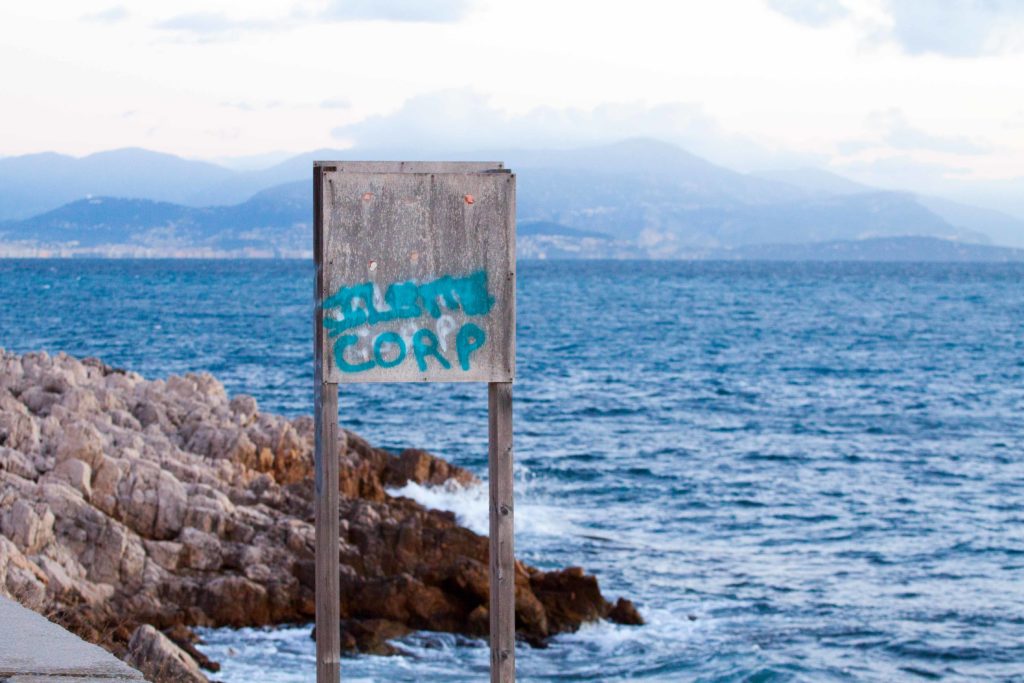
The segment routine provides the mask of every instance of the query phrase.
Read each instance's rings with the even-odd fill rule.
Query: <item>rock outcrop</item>
[[[205,683],[207,679],[194,659],[164,634],[147,624],[143,624],[136,629],[129,642],[126,662],[140,671],[150,680],[172,683]]]
[[[0,350],[0,590],[133,662],[159,658],[164,680],[186,680],[198,671],[191,626],[256,626],[311,621],[314,614],[314,554],[312,516],[312,418],[288,418],[259,412],[255,399],[242,395],[231,398],[211,375],[201,374],[150,381],[94,360],[36,353],[19,356]],[[340,468],[343,643],[352,650],[395,653],[388,640],[418,628],[486,636],[488,594],[487,539],[459,526],[451,513],[427,509],[410,499],[389,496],[385,490],[412,482],[430,485],[474,485],[473,474],[413,448],[397,456],[373,447],[350,432],[339,435]],[[534,643],[601,617],[638,624],[641,618],[628,600],[612,605],[602,597],[595,578],[576,568],[546,573],[518,562],[516,569],[516,622],[520,637]]]

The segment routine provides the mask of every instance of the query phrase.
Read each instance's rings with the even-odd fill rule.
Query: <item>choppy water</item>
[[[516,387],[517,543],[521,558],[545,568],[578,564],[597,574],[607,595],[635,598],[650,624],[639,629],[602,624],[557,639],[548,650],[519,650],[520,680],[879,681],[1024,681],[1024,266],[985,265],[522,263],[519,272],[518,378]],[[311,267],[295,262],[0,262],[0,346],[93,355],[152,377],[199,369],[216,373],[233,392],[253,393],[265,409],[294,414],[311,410]],[[423,446],[482,474],[486,471],[486,389],[481,385],[345,387],[341,402],[342,422],[385,447]],[[207,650],[224,664],[223,681],[312,681],[313,647],[306,628],[209,632]],[[484,680],[488,666],[484,642],[422,633],[403,642],[411,657],[345,659],[345,680]],[[467,524],[484,531],[486,506],[479,490],[456,495],[413,489],[405,492],[458,513]]]

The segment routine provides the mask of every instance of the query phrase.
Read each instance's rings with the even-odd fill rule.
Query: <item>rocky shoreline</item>
[[[212,375],[198,374],[151,381],[95,360],[35,352],[19,356],[0,349],[0,593],[11,596],[137,666],[153,681],[206,681],[201,669],[218,670],[196,648],[195,626],[257,626],[311,622],[314,612],[312,488],[313,419],[288,418],[260,412],[252,396],[229,396]],[[413,483],[437,486],[475,485],[473,474],[415,448],[394,456],[345,431],[339,435],[341,508],[340,520],[343,645],[347,650],[386,654],[400,652],[389,640],[420,629],[486,636],[488,625],[487,539],[459,525],[452,513],[428,509],[410,499],[390,496],[385,490]],[[537,646],[551,636],[602,618],[628,624],[643,623],[629,600],[605,601],[595,578],[576,568],[547,572],[516,563],[516,619],[518,636]]]

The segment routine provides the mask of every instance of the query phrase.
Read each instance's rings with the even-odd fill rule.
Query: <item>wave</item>
[[[401,487],[386,489],[390,496],[409,498],[430,509],[452,512],[460,524],[481,535],[487,535],[489,531],[488,490],[486,482],[465,487],[452,481],[440,486],[424,486],[412,481]],[[564,508],[524,499],[527,494],[525,486],[517,486],[514,514],[515,532],[523,535],[562,537],[569,535],[581,536],[585,533],[573,520],[574,511]]]

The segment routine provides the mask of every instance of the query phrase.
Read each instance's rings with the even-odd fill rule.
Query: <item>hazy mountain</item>
[[[291,183],[260,192],[245,202],[233,206],[198,208],[148,200],[101,197],[80,200],[24,221],[0,224],[0,241],[41,247],[50,250],[78,249],[93,253],[114,253],[113,247],[128,247],[165,252],[169,255],[189,254],[196,250],[241,255],[246,249],[266,255],[304,255],[312,250],[310,223],[311,210],[308,183]]]
[[[806,192],[792,185],[743,174],[707,161],[671,144],[648,139],[633,139],[613,144],[572,150],[550,151],[506,151],[501,158],[507,159],[510,168],[531,170],[531,176],[537,176],[537,171],[545,171],[548,179],[556,176],[567,181],[582,178],[629,179],[628,188],[633,191],[651,185],[661,190],[670,189],[680,196],[705,201],[743,202],[758,204],[800,199],[806,196]]]
[[[69,202],[95,195],[104,195],[181,203],[187,203],[197,189],[224,181],[233,175],[232,171],[207,162],[186,160],[172,155],[132,148],[97,153],[79,158],[49,153],[0,158],[0,220],[23,218],[50,210]]]
[[[690,247],[725,247],[768,242],[799,242],[857,238],[887,235],[923,235],[976,241],[985,240],[980,234],[955,227],[919,204],[909,195],[882,192],[848,196],[827,196],[771,203],[751,204],[724,199],[689,196],[676,188],[648,183],[642,187],[631,186],[629,180],[589,177],[575,187],[561,177],[562,186],[542,172],[520,175],[519,214],[522,220],[550,221],[579,229],[602,232],[619,239],[640,239],[650,245]]]
[[[27,217],[91,195],[154,199],[192,206],[228,205],[242,202],[257,192],[280,184],[310,179],[313,159],[416,159],[421,156],[407,150],[393,149],[317,150],[297,155],[262,170],[236,171],[217,165],[139,149],[123,149],[77,158],[49,153],[0,159],[0,220]],[[631,140],[610,145],[570,150],[496,150],[453,155],[453,160],[487,157],[504,160],[514,170],[545,170],[536,177],[543,182],[564,181],[577,185],[591,176],[630,180],[630,187],[641,187],[648,182],[684,191],[689,196],[755,202],[775,201],[804,194],[792,186],[744,175],[711,163],[674,146],[651,140]]]
[[[871,187],[846,178],[837,174],[817,168],[800,168],[798,169],[783,169],[758,172],[751,175],[765,179],[789,184],[816,193],[834,195],[845,195],[879,191],[878,188]]]
[[[746,246],[731,250],[724,250],[704,255],[705,258],[746,260],[795,261],[860,261],[883,262],[1024,262],[1024,250],[984,245],[971,244],[928,237],[907,236],[834,241],[805,244],[767,244]]]
[[[916,198],[920,204],[942,218],[955,227],[966,228],[983,233],[997,244],[1014,247],[1024,247],[1024,221],[1001,212],[963,204],[935,197],[919,195]]]
[[[337,150],[323,149],[294,156],[262,170],[240,171],[225,179],[197,188],[191,193],[188,203],[198,206],[234,204],[245,200],[260,191],[287,183],[305,182],[305,189],[311,196],[312,171],[313,161],[348,158],[357,158],[348,153]]]
[[[651,255],[634,241],[614,239],[606,234],[594,231],[580,230],[556,223],[540,221],[518,223],[516,234],[516,249],[518,257],[522,259],[606,259],[647,258]]]
[[[310,212],[308,182],[285,184],[257,194],[240,205],[200,208],[147,200],[96,197],[75,202],[27,220],[0,225],[0,242],[29,245],[51,252],[101,255],[234,256],[308,256],[311,251],[309,222]],[[737,243],[721,246],[671,243],[668,250],[665,244],[624,239],[551,222],[530,222],[519,225],[517,244],[520,258],[660,258],[780,260],[1013,261],[1024,260],[1024,251],[964,243],[931,237],[870,237],[842,240],[815,240],[817,233],[805,231],[818,225],[813,208],[829,216],[829,202],[818,204],[805,204],[806,218],[793,223],[795,231],[809,240],[802,243]],[[884,194],[862,195],[864,213],[844,225],[833,225],[832,232],[846,230],[863,234],[870,214],[899,214],[893,207],[881,208],[877,203],[893,200]],[[758,232],[754,217],[759,215],[766,226],[772,227],[785,206],[771,206],[749,211],[747,231]],[[735,225],[743,222],[737,214],[728,219]],[[914,212],[913,203],[903,208]],[[769,235],[775,228],[762,231]]]
[[[978,237],[973,241],[992,242],[1005,246],[1024,247],[1024,220],[999,211],[969,205],[927,195],[915,194],[914,198],[919,204],[962,232],[974,233]],[[757,176],[782,182],[787,182],[809,191],[835,195],[847,195],[881,191],[876,188],[859,183],[830,172],[806,167],[805,169],[779,170],[756,173]]]
[[[1024,219],[1024,175],[1012,179],[971,181],[967,180],[956,183],[948,183],[950,190],[950,196],[963,203],[973,205],[981,205],[1006,214],[1011,215],[1018,219]]]
[[[940,200],[874,189],[814,168],[743,175],[664,143],[640,139],[608,145],[568,150],[493,150],[463,157],[502,159],[518,173],[517,205],[522,247],[535,253],[600,254],[677,258],[762,244],[800,244],[890,237],[923,236],[977,243],[994,234],[1002,242],[1024,241],[1024,225],[1008,216]],[[76,159],[53,154],[0,159],[0,178],[18,176],[18,184],[0,184],[0,208],[21,207],[61,201],[32,217],[0,223],[0,240],[28,245],[70,245],[91,249],[114,245],[180,251],[195,248],[217,251],[257,250],[263,253],[305,253],[310,250],[311,168],[313,159],[378,158],[416,158],[399,150],[320,150],[299,155],[260,171],[241,171],[130,148]]]
[[[607,240],[611,239],[607,234],[594,231],[579,230],[556,223],[541,221],[518,222],[516,234],[518,238],[542,235],[549,236],[569,237],[578,239],[587,238],[592,238],[600,240]]]

